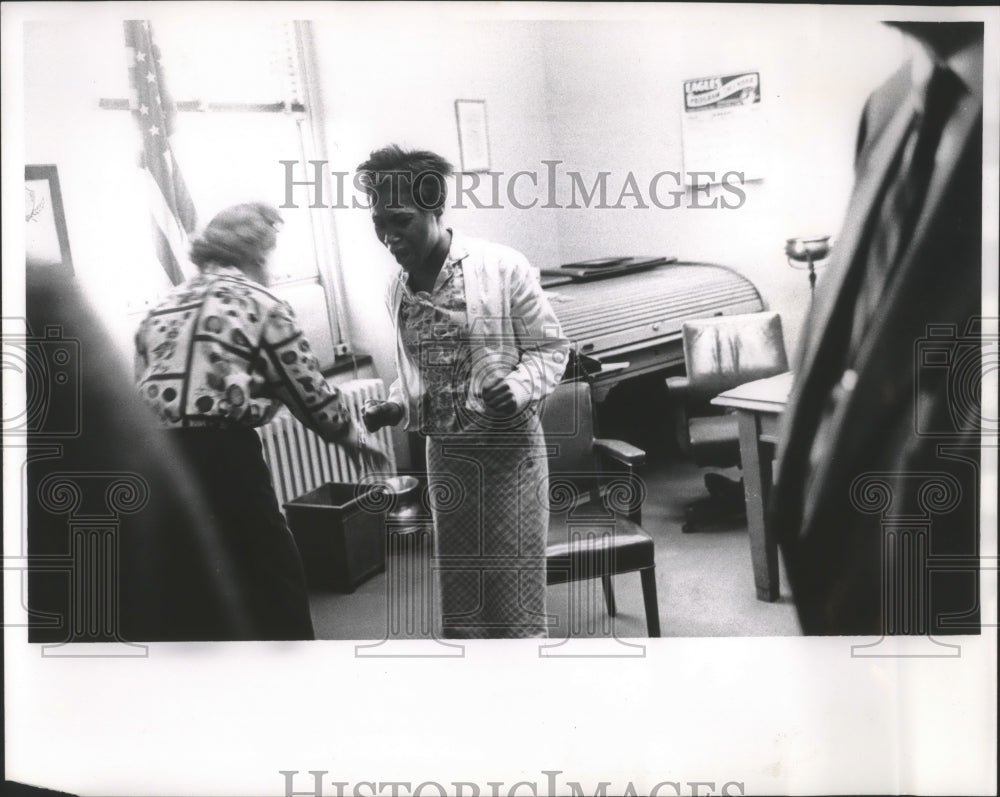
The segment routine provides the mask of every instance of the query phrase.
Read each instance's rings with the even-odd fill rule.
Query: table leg
[[[758,600],[773,602],[779,597],[778,562],[777,544],[772,535],[768,533],[765,522],[765,510],[772,483],[772,461],[770,445],[760,440],[760,416],[756,413],[742,409],[737,411],[739,428],[740,446],[752,564]]]

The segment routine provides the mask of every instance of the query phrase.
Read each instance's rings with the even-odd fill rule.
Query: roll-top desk
[[[604,369],[592,379],[595,401],[603,400],[612,387],[628,379],[683,364],[682,325],[686,320],[713,316],[757,312],[765,309],[760,294],[750,281],[730,268],[713,264],[677,262],[640,272],[583,281],[553,275],[553,270],[543,273],[542,283],[566,335],[577,347],[579,352],[601,362]],[[627,361],[627,367],[614,366]]]

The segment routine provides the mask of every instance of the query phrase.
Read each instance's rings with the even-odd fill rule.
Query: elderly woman
[[[203,490],[219,537],[211,545],[218,558],[213,563],[190,562],[188,574],[196,582],[201,578],[220,578],[250,618],[251,639],[310,639],[314,637],[303,569],[298,550],[280,511],[255,428],[269,421],[282,404],[326,441],[341,443],[355,453],[363,449],[378,463],[383,455],[363,446],[336,389],[329,387],[289,305],[266,290],[269,264],[282,218],[274,208],[263,204],[242,204],[220,211],[192,243],[191,258],[201,272],[172,291],[142,322],[136,335],[136,375],[139,393],[170,433]],[[220,624],[214,628],[189,617],[199,637],[230,638],[235,631]],[[179,594],[192,585],[177,583]],[[199,609],[210,616],[212,606]]]
[[[536,275],[523,255],[508,247],[458,234],[441,222],[451,165],[437,154],[389,147],[376,151],[357,168],[369,198],[375,233],[402,268],[388,290],[388,307],[397,335],[396,360],[398,378],[391,386],[388,401],[369,404],[363,417],[369,430],[402,423],[425,435],[444,637],[545,637],[545,540],[547,528],[547,459],[538,414],[539,402],[558,385],[566,366],[569,347]]]

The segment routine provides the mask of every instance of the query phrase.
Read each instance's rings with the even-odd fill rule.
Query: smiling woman
[[[441,633],[450,638],[546,637],[545,543],[548,516],[545,485],[548,477],[547,455],[538,416],[539,404],[559,383],[567,364],[569,345],[534,272],[523,255],[505,246],[464,236],[443,225],[442,216],[446,198],[445,178],[453,172],[450,164],[436,153],[388,147],[374,152],[357,170],[369,196],[374,232],[402,269],[389,289],[388,306],[396,332],[396,380],[390,388],[390,399],[367,406],[364,417],[369,430],[402,423],[425,436],[436,554],[440,563]]]

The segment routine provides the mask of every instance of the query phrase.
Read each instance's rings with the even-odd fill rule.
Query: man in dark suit
[[[918,55],[870,96],[861,120],[856,157],[856,184],[831,264],[818,287],[796,363],[768,522],[781,548],[804,634],[939,634],[978,633],[979,480],[981,340],[978,324],[981,311],[983,28],[981,23],[891,23],[920,44]]]

